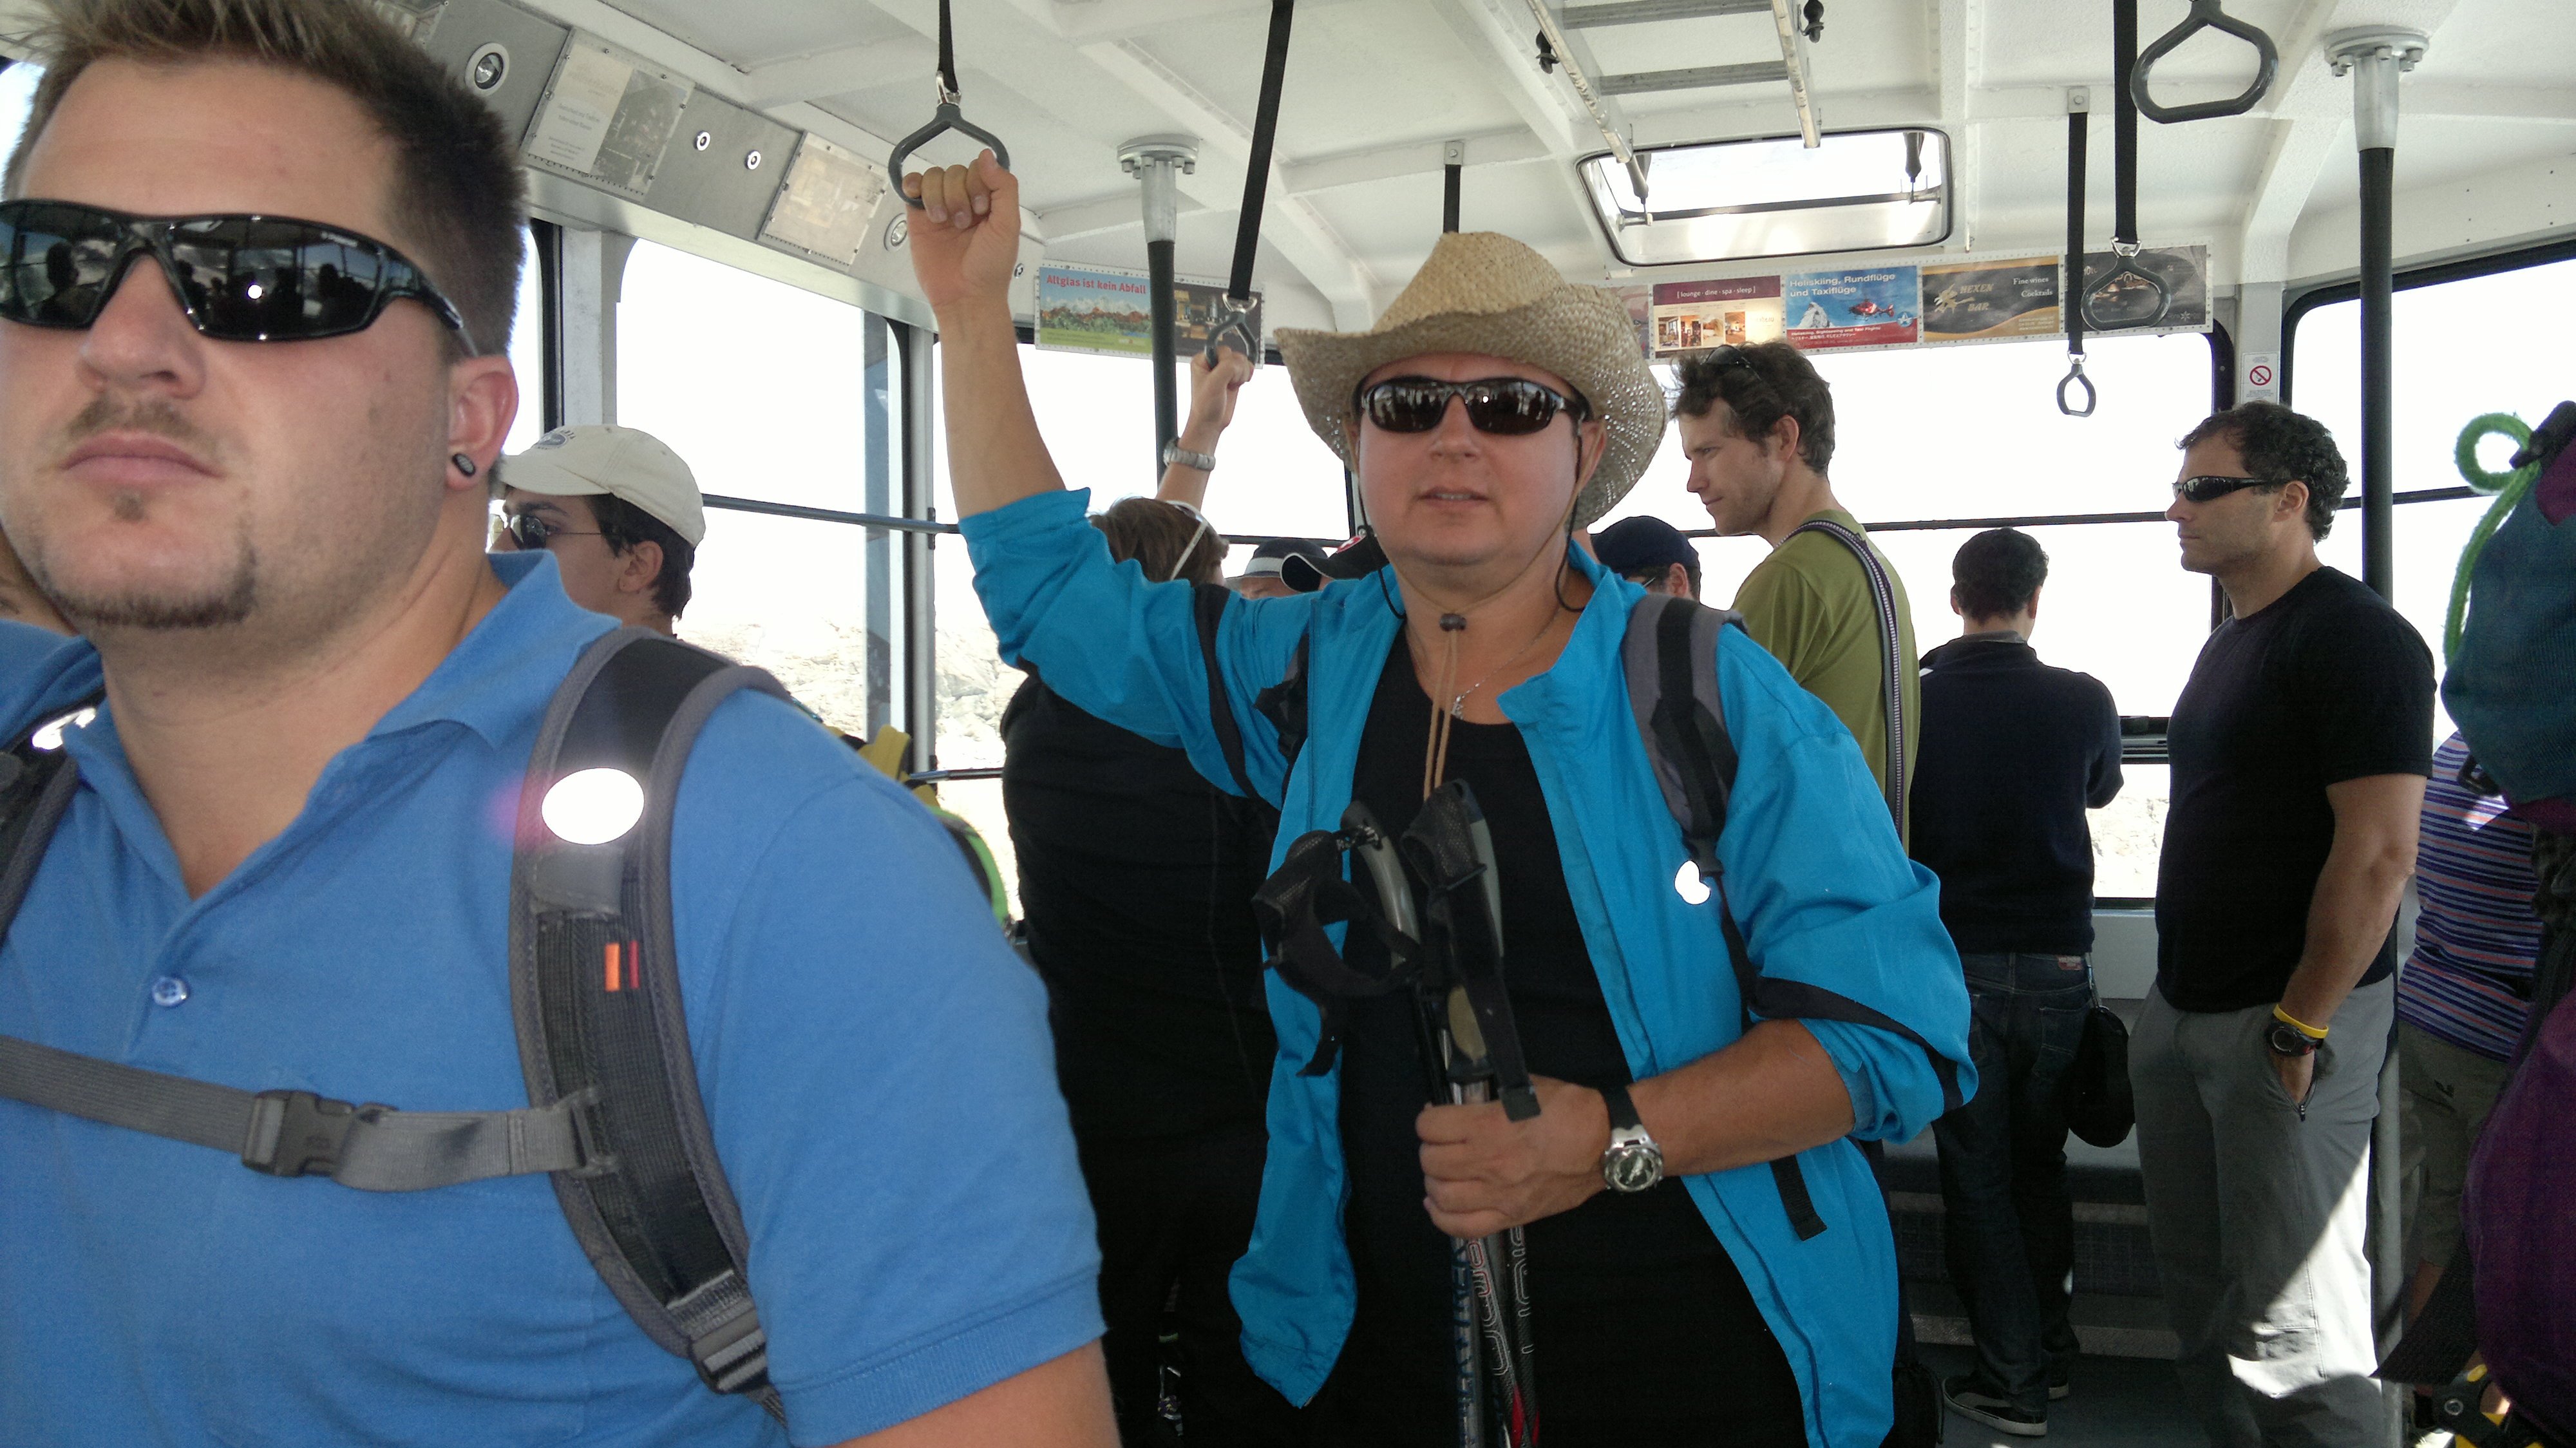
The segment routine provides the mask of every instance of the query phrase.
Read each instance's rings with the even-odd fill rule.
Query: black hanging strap
[[[1261,344],[1252,324],[1252,287],[1294,15],[1294,0],[1273,0],[1264,64],[1236,238],[1226,297],[1210,328],[1206,350],[1212,359],[1220,345],[1230,346],[1257,363]]]
[[[2089,110],[2071,108],[2068,115],[2067,239],[2061,300],[2071,368],[2058,385],[2056,399],[2062,414],[2075,417],[2091,417],[2099,401],[2095,385],[2084,372],[2084,310],[2074,295],[2082,288],[2087,191],[2087,157],[2089,141]],[[2068,387],[2081,386],[2084,399],[2081,409],[2069,404]]]
[[[2138,265],[2140,247],[2137,211],[2137,111],[2132,84],[2138,62],[2137,0],[2113,0],[2115,160],[2115,220],[2112,270],[2100,280],[2082,288],[2079,305],[2086,312],[2085,323],[2096,331],[2158,325],[2168,313],[2172,302],[2171,289],[2162,278]],[[2143,286],[2156,298],[2151,312],[2106,320],[2096,306],[2107,294]]]
[[[937,137],[953,130],[991,147],[998,163],[1007,171],[1011,165],[1008,147],[999,137],[967,120],[962,114],[955,62],[950,0],[938,0],[938,61],[936,74],[939,102],[931,121],[898,142],[889,156],[888,173],[894,187],[913,209],[920,209],[922,202],[904,190],[904,164],[915,151]]]

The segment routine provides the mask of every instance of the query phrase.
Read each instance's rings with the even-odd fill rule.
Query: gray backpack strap
[[[787,697],[771,676],[649,631],[629,628],[604,637],[583,654],[558,691],[540,728],[521,801],[512,883],[511,964],[513,1009],[530,1099],[536,1106],[569,1105],[602,1154],[590,1171],[556,1174],[553,1183],[567,1219],[602,1278],[640,1327],[660,1346],[691,1361],[712,1389],[746,1395],[784,1419],[767,1371],[766,1342],[744,1270],[748,1247],[737,1203],[724,1177],[701,1100],[684,1018],[671,899],[671,831],[682,772],[698,733],[721,702],[745,688]],[[641,786],[642,812],[607,841],[575,841],[556,834],[545,816],[548,792],[571,775],[612,770]]]
[[[1879,635],[1886,734],[1885,795],[1901,835],[1904,829],[1906,788],[1906,720],[1903,713],[1899,622],[1893,587],[1879,558],[1861,534],[1829,518],[1816,518],[1799,525],[1790,536],[1813,531],[1833,538],[1854,554],[1864,570],[1872,596]]]
[[[318,1175],[355,1189],[382,1192],[420,1191],[494,1177],[587,1169],[591,1158],[572,1103],[500,1112],[406,1112],[375,1104],[359,1105],[300,1090],[252,1091],[133,1067],[9,1037],[0,1037],[0,1098],[235,1154],[252,1170],[283,1177]],[[0,935],[5,935],[77,790],[77,767],[59,744],[39,746],[33,731],[0,759]]]

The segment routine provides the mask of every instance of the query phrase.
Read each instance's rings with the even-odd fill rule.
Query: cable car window
[[[892,365],[871,376],[867,315],[858,308],[655,243],[638,241],[627,264],[618,314],[617,420],[654,434],[687,461],[703,493],[857,513],[897,511],[884,500],[896,428],[870,423],[899,413],[873,404],[866,389],[894,386]],[[901,639],[893,621],[892,565],[871,577],[871,531],[850,524],[764,515],[714,506],[693,572],[693,596],[677,627],[683,638],[769,670],[832,728],[863,737],[891,718]]]
[[[1827,135],[1811,150],[1797,136],[1643,148],[1637,153],[1647,168],[1649,194],[1641,200],[1628,170],[1608,152],[1585,158],[1578,167],[1597,220],[1616,255],[1631,266],[1932,245],[1951,233],[1949,138],[1939,130],[1901,129]]]
[[[2536,425],[2565,394],[2563,340],[2531,322],[2531,299],[2576,288],[2576,259],[2401,289],[2392,297],[2395,334],[2394,488],[2401,501],[2394,513],[2394,602],[2438,656],[2445,612],[2459,555],[2490,502],[2485,498],[2404,502],[2409,492],[2457,489],[2464,486],[2454,461],[2458,434],[2471,419],[2489,412],[2511,412]],[[2355,475],[2349,496],[2359,496],[2359,303],[2346,299],[2314,307],[2299,315],[2291,338],[2293,405],[2331,428]],[[2362,571],[2359,517],[2347,511],[2319,550],[2325,561],[2358,577]],[[2489,469],[2502,470],[2509,447],[2495,439],[2481,460]],[[2452,728],[2437,698],[2436,738]]]

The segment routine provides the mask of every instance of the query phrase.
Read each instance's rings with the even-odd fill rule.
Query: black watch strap
[[[1612,1130],[1642,1130],[1642,1122],[1636,1111],[1626,1085],[1611,1085],[1601,1088]]]

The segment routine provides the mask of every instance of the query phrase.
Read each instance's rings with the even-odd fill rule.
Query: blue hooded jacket
[[[1974,1093],[1962,968],[1938,917],[1936,881],[1904,856],[1882,797],[1848,730],[1740,630],[1723,630],[1717,677],[1740,769],[1718,855],[1761,974],[1872,1010],[1918,1034],[1931,1051],[1886,1029],[1822,1018],[1807,1022],[1848,1086],[1858,1138],[1909,1140],[1945,1109],[1944,1072],[1959,1095]],[[1644,594],[1574,549],[1571,558],[1596,588],[1558,662],[1497,700],[1524,737],[1553,822],[1574,910],[1631,1072],[1640,1080],[1714,1054],[1741,1035],[1743,1016],[1713,901],[1691,904],[1676,888],[1687,850],[1655,780],[1622,683],[1620,652],[1628,609]],[[963,521],[976,583],[1006,660],[1031,662],[1068,701],[1151,740],[1182,749],[1219,788],[1237,789],[1218,731],[1192,586],[1148,582],[1135,562],[1115,563],[1085,518],[1086,492],[1039,494]],[[1840,1140],[1801,1153],[1797,1160],[1825,1231],[1800,1241],[1769,1167],[1761,1165],[1685,1178],[1692,1200],[1738,1268],[1801,1384],[1809,1440],[1823,1448],[1876,1448],[1890,1425],[1897,1268],[1883,1200],[1857,1147]],[[1212,652],[1253,786],[1282,811],[1278,850],[1308,830],[1335,828],[1350,797],[1364,720],[1400,621],[1381,576],[1279,600],[1224,600]],[[1267,995],[1280,1040],[1268,1105],[1269,1148],[1256,1230],[1231,1282],[1250,1364],[1293,1401],[1307,1402],[1330,1374],[1353,1320],[1357,1290],[1340,1223],[1347,1185],[1338,1132],[1338,1075],[1300,1076],[1321,1031],[1317,1007],[1273,977]],[[1309,637],[1308,738],[1291,765],[1255,696],[1287,675],[1299,638]]]

